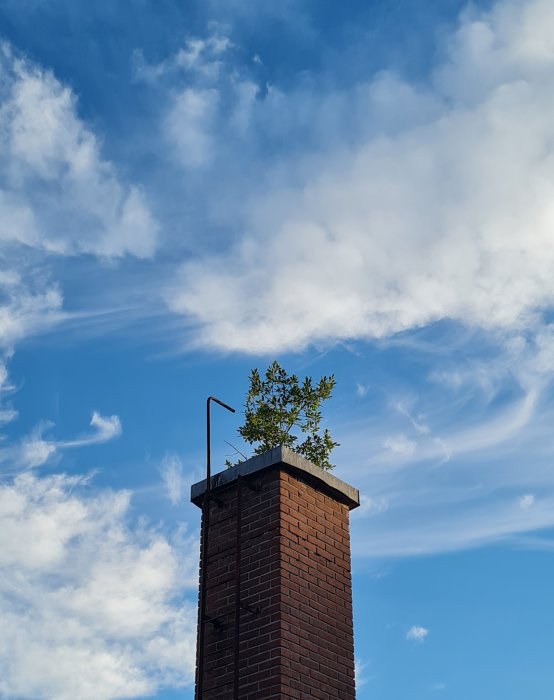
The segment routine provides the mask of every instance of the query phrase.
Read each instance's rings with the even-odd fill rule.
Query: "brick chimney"
[[[209,511],[208,552],[200,567],[206,566],[205,614],[197,654],[196,700],[355,700],[349,525],[349,511],[359,505],[359,492],[287,448],[279,447],[212,477]],[[191,501],[202,508],[207,484],[205,480],[192,486]],[[202,594],[200,590],[199,630],[202,622]]]

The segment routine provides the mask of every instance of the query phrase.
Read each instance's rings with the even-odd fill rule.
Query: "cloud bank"
[[[179,536],[173,543],[148,526],[129,526],[130,493],[93,490],[85,478],[59,475],[40,479],[27,473],[16,478],[11,484],[0,484],[0,607],[2,618],[0,633],[0,696],[53,700],[112,700],[150,695],[163,685],[180,686],[191,682],[194,670],[195,627],[196,606],[182,599],[183,590],[196,588],[196,547],[192,541]]]
[[[356,338],[379,338],[446,319],[490,329],[528,328],[554,301],[554,153],[552,146],[554,135],[554,7],[545,0],[505,0],[486,13],[467,12],[461,19],[457,31],[445,41],[443,54],[427,85],[412,85],[391,74],[384,74],[349,95],[338,94],[319,101],[319,122],[336,126],[334,138],[327,139],[328,147],[307,157],[292,157],[274,173],[271,190],[245,203],[245,232],[229,251],[185,264],[179,279],[167,294],[169,307],[195,321],[200,345],[254,353],[301,349],[311,343]],[[217,96],[198,93],[193,103],[191,95],[180,95],[191,115],[210,109],[211,118],[198,121],[209,132],[196,144],[208,143]],[[244,119],[255,128],[276,97],[242,103]],[[344,115],[344,101],[361,114],[356,129]],[[197,163],[213,150],[213,144],[189,155]],[[294,96],[280,96],[293,115],[299,109]]]

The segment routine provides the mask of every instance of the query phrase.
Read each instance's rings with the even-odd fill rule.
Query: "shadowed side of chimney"
[[[196,700],[308,700],[355,700],[349,529],[349,511],[359,504],[358,492],[285,448],[277,448],[212,478],[208,551],[202,566],[207,565],[206,614],[203,649],[197,649],[197,661],[202,671],[202,681],[196,692]],[[201,506],[207,483],[202,482],[192,487],[192,501]]]
[[[354,696],[354,665],[349,528],[349,507],[283,470],[280,476],[280,509],[281,579],[282,681],[286,691],[281,698],[317,698],[321,700],[352,700]]]

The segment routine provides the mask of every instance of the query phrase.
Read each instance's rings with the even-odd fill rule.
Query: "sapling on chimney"
[[[261,454],[280,445],[290,448],[324,470],[331,470],[334,466],[329,460],[331,451],[340,443],[335,442],[327,428],[320,432],[321,412],[321,404],[330,397],[335,384],[335,375],[323,376],[315,385],[311,377],[306,377],[301,382],[296,374],[289,375],[275,360],[267,369],[263,379],[256,368],[251,371],[245,405],[245,421],[238,431],[245,442],[255,446],[254,454]],[[234,465],[227,460],[228,468]],[[301,442],[298,437],[305,437]]]

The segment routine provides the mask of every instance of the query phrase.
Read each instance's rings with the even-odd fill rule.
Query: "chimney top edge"
[[[278,466],[294,474],[301,476],[313,486],[326,494],[347,505],[351,511],[360,505],[359,490],[339,479],[329,472],[322,469],[289,448],[281,445],[261,454],[244,461],[233,467],[212,475],[211,480],[211,487],[213,491],[228,487],[237,480],[238,476],[249,476],[267,469]],[[207,486],[207,479],[191,485],[191,500],[198,508],[202,506],[203,497]]]

